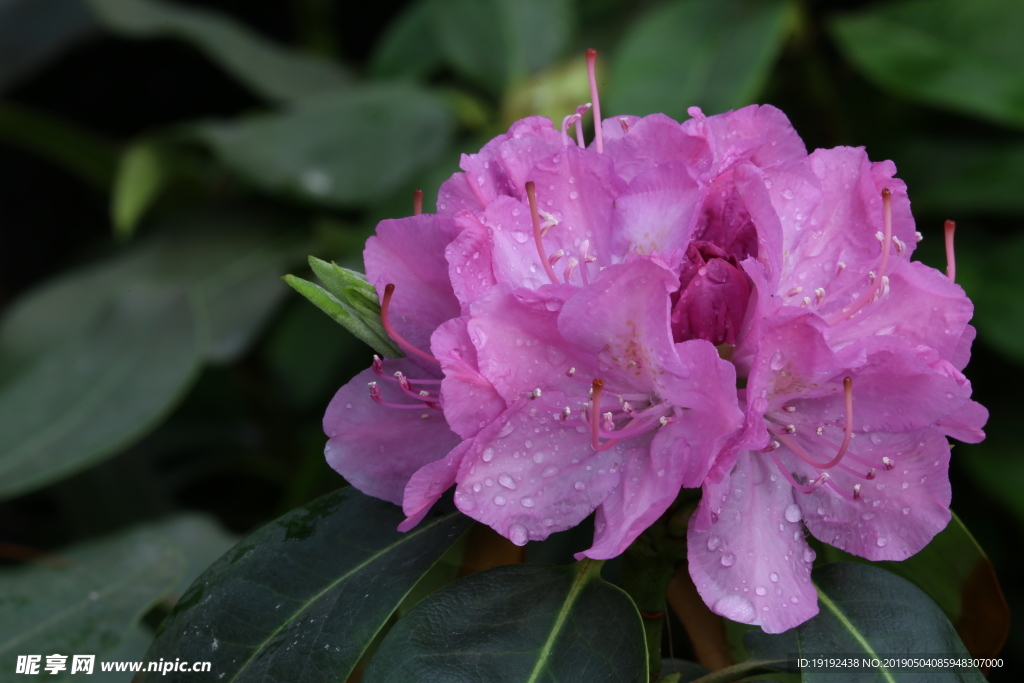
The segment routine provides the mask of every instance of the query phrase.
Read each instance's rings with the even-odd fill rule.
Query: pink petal
[[[960,286],[953,283],[942,273],[919,262],[902,263],[889,276],[889,294],[870,304],[859,315],[834,325],[830,341],[834,347],[841,347],[867,337],[889,335],[901,338],[913,345],[926,345],[936,350],[942,358],[952,359],[962,345],[961,341],[973,312],[973,305]],[[967,341],[965,353],[969,353],[970,336]]]
[[[398,333],[413,345],[423,350],[429,349],[430,336],[440,323],[459,315],[460,307],[449,280],[445,249],[456,236],[456,227],[450,218],[428,214],[406,218],[382,221],[377,228],[377,235],[368,239],[364,253],[367,278],[382,298],[386,284],[396,284],[389,314],[390,321]]]
[[[455,497],[456,505],[466,514],[490,526],[520,546],[528,540],[541,540],[551,533],[575,526],[593,511],[619,483],[625,456],[616,447],[597,453],[592,446],[589,432],[576,420],[564,422],[558,419],[563,406],[574,403],[576,397],[549,390],[537,399],[526,398],[513,403],[500,419],[483,429],[473,442],[473,446],[463,460],[458,476],[459,483]]]
[[[440,390],[445,416],[452,430],[464,439],[471,439],[487,424],[496,419],[506,408],[506,404],[491,383],[479,372],[477,354],[467,330],[468,317],[459,317],[440,325],[432,337],[431,349],[435,357],[440,361],[444,374]]]
[[[827,486],[821,486],[809,494],[794,493],[803,512],[804,522],[815,537],[839,548],[871,560],[903,560],[919,551],[949,522],[951,493],[948,475],[949,445],[937,430],[931,428],[896,434],[880,432],[857,436],[850,448],[851,453],[871,462],[876,466],[876,479],[866,480],[839,468],[828,470],[833,483],[851,495],[855,484],[862,486],[860,500],[847,500]],[[791,470],[809,477],[817,473],[782,449],[780,455]],[[883,466],[882,456],[889,457],[894,465],[891,470]],[[847,458],[850,467],[863,471],[867,468]]]
[[[559,390],[577,397],[576,403],[585,402],[596,369],[593,359],[568,343],[559,332],[558,317],[566,297],[577,289],[566,285],[549,285],[538,291],[522,289],[513,290],[507,285],[499,284],[487,295],[474,304],[472,317],[468,325],[468,332],[476,349],[481,374],[488,379],[506,402],[510,403],[538,388]]]
[[[758,167],[765,168],[789,160],[802,158],[807,155],[806,148],[784,113],[771,105],[751,105],[741,109],[707,117],[696,106],[688,111],[693,118],[683,123],[682,127],[685,132],[706,137],[714,155],[715,165],[712,173],[719,173],[740,161],[749,161]]]
[[[467,315],[471,303],[484,294],[498,282],[492,267],[491,244],[488,230],[471,212],[463,211],[456,215],[454,220],[456,225],[461,231],[455,239],[446,247],[445,256],[448,263],[448,274],[455,294],[460,302],[462,313]]]
[[[328,407],[323,420],[323,428],[329,439],[324,450],[328,463],[357,489],[368,495],[401,504],[405,487],[413,473],[428,463],[442,458],[461,441],[449,428],[441,411],[423,406],[422,410],[395,409],[377,404],[370,397],[367,384],[376,380],[385,401],[414,405],[416,401],[401,393],[396,383],[377,376],[370,368],[359,374],[337,392]],[[385,360],[385,374],[389,376],[396,371],[401,371],[412,379],[422,378],[425,373],[408,359]]]
[[[988,419],[989,413],[984,407],[973,401],[969,401],[960,408],[936,422],[935,427],[945,435],[966,443],[978,443],[986,437],[982,429]]]
[[[630,251],[642,254],[651,254],[675,248],[684,250],[691,238],[704,197],[704,191],[690,175],[686,166],[676,163],[666,163],[639,173],[616,201],[612,221],[612,250],[615,255],[623,255]]]
[[[693,517],[687,537],[688,558],[690,574],[701,596],[714,612],[734,621],[760,625],[766,633],[779,633],[798,625],[817,614],[817,593],[809,578],[814,557],[805,540],[792,487],[765,457],[747,451],[739,459],[731,475],[731,488],[715,522],[707,531],[699,531]],[[703,499],[700,506],[709,505]]]
[[[629,181],[642,172],[662,164],[671,162],[696,166],[699,172],[705,172],[711,165],[710,151],[702,135],[689,133],[677,122],[663,114],[653,114],[641,119],[633,121],[627,134],[607,139],[604,153],[614,162],[616,171],[622,179]],[[605,126],[609,126],[609,120],[605,120]]]
[[[592,285],[581,289],[566,302],[558,321],[558,326],[566,340],[597,359],[598,363],[606,368],[600,376],[611,387],[627,388],[647,394],[654,393],[655,387],[664,385],[666,372],[685,376],[673,343],[670,328],[669,293],[678,288],[678,281],[669,270],[648,259],[637,258],[628,263],[612,265],[604,269]]]
[[[414,473],[406,485],[402,502],[403,510],[407,517],[399,526],[398,530],[404,532],[416,526],[445,491],[455,484],[457,473],[463,459],[472,446],[472,441],[463,441],[443,458],[426,464]]]

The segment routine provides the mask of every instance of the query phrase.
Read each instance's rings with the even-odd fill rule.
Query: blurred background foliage
[[[761,101],[784,109],[810,148],[862,144],[874,160],[893,158],[907,184],[923,240],[919,258],[943,269],[942,220],[957,219],[958,279],[974,300],[979,333],[968,375],[992,415],[985,443],[953,449],[954,508],[991,557],[1013,611],[1024,607],[1024,472],[1015,440],[1024,404],[1017,382],[1024,380],[1024,232],[1024,4],[1016,0],[899,0],[891,2],[784,0],[389,0],[359,4],[330,0],[0,0],[0,562],[0,595],[48,596],[29,609],[1,616],[0,652],[93,652],[105,659],[140,659],[156,625],[186,585],[240,534],[343,483],[323,462],[320,417],[334,390],[368,364],[370,351],[279,280],[287,271],[303,275],[307,253],[360,269],[362,244],[380,219],[411,214],[411,190],[422,187],[428,212],[439,184],[457,169],[458,159],[527,114],[562,118],[588,99],[583,49],[596,46],[605,115],[664,112],[680,121],[694,104],[710,114]],[[1024,667],[1024,628],[1015,625],[992,680],[1018,680]],[[82,589],[107,581],[110,592]]]

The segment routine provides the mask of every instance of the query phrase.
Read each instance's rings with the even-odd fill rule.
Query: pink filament
[[[595,148],[598,153],[603,153],[603,135],[601,125],[601,118],[595,66],[596,65],[597,51],[591,48],[587,50],[586,54],[588,77],[590,88],[593,107],[593,115],[595,130]]]
[[[369,392],[372,400],[383,406],[391,408],[411,410],[422,410],[426,407],[441,410],[438,406],[432,403],[420,404],[399,404],[390,402],[383,400],[380,390],[375,381],[369,384]]]
[[[535,243],[541,262],[545,269],[551,282],[555,284],[559,282],[550,263],[543,246],[542,239],[542,234],[537,206],[535,186],[534,181],[529,181],[525,185],[531,213]]]
[[[439,361],[431,355],[419,349],[411,344],[400,335],[391,325],[388,318],[388,312],[391,299],[395,288],[394,284],[388,283],[385,288],[385,291],[381,305],[381,317],[382,325],[390,337],[401,347],[407,351],[416,355],[434,364],[440,365]]]
[[[827,481],[828,477],[827,473],[823,473],[819,478],[812,480],[809,484],[805,485],[799,484],[785,466],[775,451],[773,449],[770,453],[776,466],[792,486],[799,491],[806,494],[810,493],[817,489],[823,481]]]
[[[769,428],[769,431],[799,457],[809,464],[819,469],[829,469],[839,465],[847,453],[852,438],[853,420],[852,393],[852,377],[846,377],[843,382],[844,386],[844,398],[846,422],[844,428],[844,438],[835,457],[827,463],[820,463],[813,459],[796,441],[777,431]]]
[[[417,189],[413,191],[413,195],[414,215],[417,216],[422,214],[423,202],[423,191],[421,190]]]
[[[945,245],[947,260],[947,277],[953,282],[955,282],[956,266],[954,248],[954,233],[956,225],[954,221],[946,220],[944,225],[945,237]]]
[[[848,309],[841,311],[827,321],[829,325],[833,325],[844,320],[849,319],[874,299],[881,287],[887,273],[892,237],[891,191],[885,187],[882,191],[884,226],[881,260],[878,273],[873,283]]]

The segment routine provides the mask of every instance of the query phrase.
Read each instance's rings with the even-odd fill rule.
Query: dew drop
[[[880,547],[885,547],[888,543],[888,539],[883,537],[879,537],[876,541],[877,546]]]
[[[533,499],[528,497],[523,497],[520,502],[523,507],[530,508],[534,507],[535,503]]]
[[[714,612],[730,620],[742,623],[751,623],[754,621],[756,614],[753,604],[746,598],[737,594],[729,594],[716,601],[712,608]]]
[[[575,490],[579,491],[583,491],[586,487],[585,483],[581,481],[577,481],[574,485]]]
[[[509,529],[509,540],[518,546],[523,546],[529,541],[528,532],[525,526],[519,523],[513,523]]]
[[[707,544],[707,548],[709,551],[713,551],[717,549],[720,545],[720,539],[713,535],[708,537]]]
[[[724,553],[720,559],[721,566],[730,567],[735,564],[735,555],[731,552],[728,551]]]
[[[770,579],[773,583],[777,583],[779,580],[779,575],[775,572],[771,572],[769,576]]]
[[[504,506],[507,501],[505,497],[501,495],[497,495],[493,500],[494,504],[498,506]]]
[[[762,596],[766,595],[767,591],[765,587],[761,586],[759,586],[755,588],[755,592],[758,596]]]
[[[802,513],[800,507],[796,504],[791,504],[786,509],[784,513],[786,520],[792,523],[796,523],[800,521],[802,517]]]
[[[903,508],[902,509],[902,514],[907,515],[909,515],[911,510],[910,507],[905,507]]]
[[[493,459],[494,455],[494,448],[487,448],[483,453],[481,457],[484,462],[489,462]]]
[[[498,476],[498,483],[504,487],[510,490],[515,490],[517,486],[515,481],[509,474],[503,473]]]
[[[805,548],[803,552],[803,560],[808,563],[810,563],[814,561],[816,557],[816,554],[814,550],[810,548]]]

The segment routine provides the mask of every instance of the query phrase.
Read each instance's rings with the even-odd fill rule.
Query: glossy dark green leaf
[[[236,122],[201,125],[197,132],[226,165],[261,188],[318,203],[336,206],[364,205],[389,195],[412,177],[415,172],[429,165],[446,149],[453,125],[452,116],[440,98],[408,83],[355,88],[343,93],[306,98],[284,112]]]
[[[974,657],[993,657],[997,655],[1006,639],[1009,629],[1010,614],[991,563],[983,550],[955,513],[946,528],[934,537],[926,547],[906,560],[870,562],[823,544],[818,558],[828,561],[857,562],[870,564],[885,569],[914,583],[932,599],[954,625],[961,639]]]
[[[771,635],[765,633],[756,627],[747,629],[742,637],[746,658],[738,663],[701,676],[695,676],[690,679],[693,683],[728,683],[745,679],[751,676],[768,673],[800,673],[794,657],[798,651],[798,647],[795,629],[781,634]]]
[[[184,393],[200,367],[203,340],[188,292],[182,287],[137,284],[122,295],[105,300],[92,324],[80,335],[54,347],[16,370],[12,370],[0,389],[0,469],[0,498],[10,497],[43,486],[97,462],[137,438],[156,425]]]
[[[5,664],[4,679],[13,674],[15,657],[20,654],[95,654],[100,661],[114,652],[125,638],[138,638],[135,625],[142,614],[171,591],[186,567],[182,547],[166,536],[148,529],[138,529],[63,550],[46,565],[26,565],[0,571],[0,660]]]
[[[1003,124],[1024,127],[1024,80],[1019,76],[1024,68],[1024,4],[1013,0],[911,0],[902,2],[874,3],[863,11],[838,18],[830,26],[842,53],[869,79],[899,96],[970,114]]]
[[[7,0],[0,4],[0,88],[6,88],[27,76],[59,55],[72,45],[96,31],[95,22],[83,0],[50,0],[44,3],[33,0]]]
[[[434,0],[419,0],[409,5],[393,21],[378,41],[370,61],[370,74],[376,78],[405,78],[418,79],[426,77],[441,66],[443,57],[434,32],[431,5]]]
[[[571,3],[566,0],[432,0],[434,30],[446,60],[464,76],[495,94],[501,94],[507,86],[550,63],[560,55],[570,37],[573,19]]]
[[[587,561],[572,567],[524,564],[503,566],[464,578],[423,600],[396,624],[379,648],[363,678],[363,683],[382,683],[386,681],[420,681],[526,683],[565,681],[596,683],[645,683],[648,679],[646,649],[641,621],[635,606],[624,592],[599,578],[600,564]]]
[[[346,88],[350,80],[341,68],[325,60],[291,51],[263,39],[232,20],[213,12],[156,0],[86,0],[105,27],[122,35],[135,38],[178,37],[191,43],[256,92],[271,100],[287,101],[313,94]]]
[[[898,163],[900,174],[912,189],[912,198],[915,210],[948,215],[952,217],[969,213],[982,214],[1012,214],[1024,212],[1024,194],[1020,190],[1020,179],[1024,177],[1024,143],[996,143],[962,142],[936,139],[932,140],[911,140],[899,146],[892,156]],[[937,237],[941,235],[941,223],[934,226],[933,234]]]
[[[878,659],[879,655],[915,657],[930,655],[970,658],[969,654],[941,609],[920,589],[908,581],[877,567],[855,563],[831,563],[815,569],[812,576],[819,595],[819,614],[797,628],[800,655],[807,658],[840,654]],[[895,682],[922,680],[921,673],[882,667],[858,675],[858,680]],[[985,681],[976,669],[946,669],[929,671],[927,680],[934,683],[949,681]],[[829,683],[851,680],[849,671],[804,668],[802,679],[808,683]]]
[[[226,681],[298,680],[305,681],[344,681],[371,641],[410,590],[466,528],[471,520],[457,513],[430,517],[405,534],[394,530],[404,516],[396,506],[368,497],[349,487],[322,497],[279,518],[240,542],[198,578],[173,611],[147,654],[147,659],[184,659],[212,661],[212,669]],[[163,681],[159,674],[143,675],[141,681]]]
[[[611,76],[605,110],[609,115],[624,114],[645,115],[659,111],[679,120],[687,118],[686,109],[691,106],[701,106],[708,115],[754,103],[759,94],[790,29],[790,4],[785,0],[750,2],[743,0],[676,0],[654,8],[643,16],[628,30],[611,62]]]
[[[975,316],[972,321],[984,341],[1018,363],[1024,362],[1024,308],[1020,304],[1020,293],[1024,283],[1024,271],[1020,267],[1024,254],[1024,236],[986,240],[959,240],[956,251],[957,261],[957,280],[964,288],[975,304]]]
[[[118,256],[66,274],[31,291],[10,306],[0,324],[0,407],[6,418],[0,422],[0,498],[16,495],[52,482],[106,458],[148,432],[173,408],[193,381],[203,361],[222,362],[233,359],[246,349],[288,289],[278,279],[289,261],[306,249],[288,232],[276,231],[267,217],[222,210],[181,217],[152,239],[141,240]]]
[[[31,108],[7,102],[0,105],[0,140],[35,154],[65,169],[103,192],[108,191],[115,174],[117,159],[114,147],[90,132],[73,123]]]

